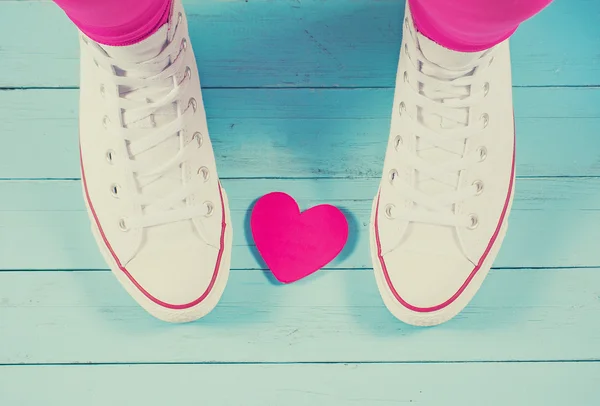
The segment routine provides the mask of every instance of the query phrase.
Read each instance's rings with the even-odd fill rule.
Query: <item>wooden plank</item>
[[[493,270],[472,303],[452,321],[435,328],[418,328],[406,325],[395,319],[384,307],[371,272],[355,271],[322,271],[306,279],[290,285],[276,285],[261,271],[234,271],[221,301],[213,313],[198,322],[182,325],[172,325],[154,319],[137,306],[108,271],[79,272],[0,272],[0,364],[62,363],[267,362],[402,362],[600,360],[600,332],[599,269]]]
[[[518,179],[508,235],[494,267],[547,267],[600,266],[600,254],[596,242],[600,240],[600,178],[533,178]],[[0,185],[0,245],[3,249],[0,259],[0,269],[105,269],[106,265],[98,252],[90,231],[78,181],[2,181]],[[275,190],[287,192],[296,198],[303,209],[319,204],[328,203],[339,206],[347,216],[350,228],[350,237],[345,249],[328,267],[333,268],[372,268],[369,250],[369,227],[371,203],[378,186],[378,179],[353,180],[311,179],[298,180],[276,179],[230,179],[223,182],[229,196],[234,232],[234,247],[231,266],[235,269],[264,269],[265,266],[259,258],[249,231],[249,213],[253,202],[262,195]]]
[[[392,0],[328,0],[281,1],[259,0],[209,1],[189,0],[184,2],[189,12],[192,40],[200,65],[204,85],[210,87],[261,87],[265,86],[306,87],[393,87],[400,42],[404,1]],[[600,76],[600,54],[588,51],[596,48],[600,37],[600,3],[595,0],[557,0],[539,16],[524,24],[515,35],[512,44],[515,85],[598,85]],[[48,2],[12,1],[2,1],[0,17],[0,37],[11,39],[3,42],[0,52],[0,87],[33,87],[40,86],[61,87],[78,85],[76,30],[58,8]]]
[[[210,129],[221,177],[379,177],[388,135],[393,93],[391,89],[218,89],[205,91]],[[600,138],[596,135],[600,124],[600,88],[515,88],[515,105],[517,129],[518,174],[526,176],[600,176]],[[0,178],[79,178],[77,106],[77,90],[28,90],[24,91],[0,91]]]
[[[3,403],[18,406],[56,405],[67,406],[104,406],[110,404],[160,406],[172,404],[175,400],[185,399],[186,403],[199,404],[256,406],[284,404],[288,406],[324,405],[331,406],[416,404],[426,406],[450,406],[483,404],[487,406],[590,406],[600,403],[600,393],[597,389],[597,379],[600,373],[600,363],[593,363],[445,364],[407,364],[283,365],[184,365],[70,366],[0,367],[0,399]],[[35,390],[30,389],[35,382]]]

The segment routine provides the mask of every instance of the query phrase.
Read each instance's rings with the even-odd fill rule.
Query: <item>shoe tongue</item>
[[[168,25],[164,24],[157,32],[146,39],[133,45],[117,47],[103,46],[107,54],[114,60],[115,66],[119,67],[119,61],[130,64],[147,62],[161,53],[168,43]],[[180,151],[180,139],[174,135],[152,148],[135,156],[135,161],[150,169],[159,166],[175,156]],[[155,82],[151,88],[131,88],[124,86],[120,86],[121,97],[132,100],[151,102],[169,93],[174,88],[173,79],[169,78],[160,84]],[[176,167],[164,173],[162,177],[143,187],[140,192],[153,196],[162,197],[172,192],[182,184],[181,168]],[[173,104],[162,107],[146,118],[125,124],[129,128],[147,129],[151,131],[166,125],[178,117],[177,106]],[[140,69],[118,72],[125,77],[149,77],[159,73],[169,64],[169,60],[165,59],[161,63],[140,65]],[[158,92],[154,87],[164,85]],[[153,208],[149,207],[146,211],[151,212]],[[123,118],[127,117],[126,110]]]
[[[118,61],[133,62],[139,62],[139,63],[150,60],[159,54],[167,44],[168,40],[168,25],[164,24],[160,29],[150,36],[142,41],[131,45],[123,46],[113,46],[101,45],[105,52],[112,58]]]
[[[464,75],[475,60],[481,56],[482,52],[472,53],[457,52],[443,47],[417,32],[418,43],[424,57],[432,64],[422,68],[423,73],[430,75],[435,71],[435,77],[441,80],[451,80]],[[435,147],[422,140],[418,140],[419,156],[435,165],[446,161],[459,159],[463,152],[464,147],[459,141],[449,147],[452,151]],[[419,109],[418,119],[427,127],[436,131],[446,129],[460,128],[468,119],[468,111],[454,111],[458,122],[440,116],[426,109]],[[448,193],[454,191],[456,185],[450,186],[420,175],[419,174],[416,180],[418,189],[431,195]],[[423,84],[420,89],[423,94],[429,97],[432,93],[431,85]],[[444,69],[435,69],[435,65]],[[439,102],[443,105],[443,101]]]
[[[419,33],[417,33],[418,43],[423,54],[430,62],[450,70],[460,70],[471,64],[483,55],[487,51],[475,52],[461,52],[448,49],[442,46]]]

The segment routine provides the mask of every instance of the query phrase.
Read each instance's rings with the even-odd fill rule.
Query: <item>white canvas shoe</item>
[[[92,225],[92,230],[102,254],[119,281],[140,305],[157,318],[171,322],[188,322],[204,316],[214,308],[221,296],[228,278],[232,241],[231,223],[226,194],[220,185],[208,131],[195,57],[190,42],[186,17],[180,0],[175,0],[168,23],[147,39],[134,45],[121,47],[102,46],[81,34],[80,152],[84,197]]]
[[[496,257],[505,235],[513,194],[515,171],[515,148],[509,47],[508,40],[484,52],[465,53],[449,50],[433,42],[416,31],[407,5],[400,61],[397,76],[391,129],[379,191],[373,202],[371,222],[371,250],[377,284],[386,306],[398,319],[413,325],[436,325],[451,319],[465,307],[478,290]]]

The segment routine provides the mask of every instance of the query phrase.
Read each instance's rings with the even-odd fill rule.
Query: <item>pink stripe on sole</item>
[[[188,309],[197,305],[203,301],[210,293],[216,283],[225,246],[225,233],[226,229],[225,210],[221,187],[219,184],[219,190],[222,209],[222,225],[220,241],[220,246],[215,268],[210,282],[207,288],[203,294],[192,302],[181,304],[172,304],[164,302],[156,298],[141,286],[130,273],[121,263],[107,239],[103,231],[89,195],[80,148],[80,159],[83,185],[86,199],[98,230],[103,240],[103,241],[120,270],[123,272],[139,291],[143,293],[147,298],[156,304],[169,309],[178,310]]]
[[[437,311],[443,309],[451,304],[462,294],[481,268],[493,246],[499,234],[509,207],[513,189],[515,170],[515,149],[513,149],[513,157],[510,181],[507,194],[502,213],[494,233],[491,238],[482,256],[475,267],[461,286],[449,299],[442,303],[435,306],[427,307],[419,307],[412,305],[403,299],[394,287],[388,272],[382,252],[379,235],[378,223],[379,201],[380,195],[378,195],[377,208],[375,215],[375,236],[377,248],[377,256],[381,265],[385,279],[390,290],[398,302],[408,309],[416,312],[425,313]]]

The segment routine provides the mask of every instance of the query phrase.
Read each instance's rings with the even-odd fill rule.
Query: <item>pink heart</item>
[[[348,225],[345,216],[337,207],[330,205],[321,205],[313,207],[301,213],[298,205],[292,197],[282,192],[275,192],[265,195],[256,202],[251,217],[251,227],[254,240],[260,254],[277,279],[283,283],[290,283],[296,281],[313,273],[327,264],[341,252],[348,238]]]

